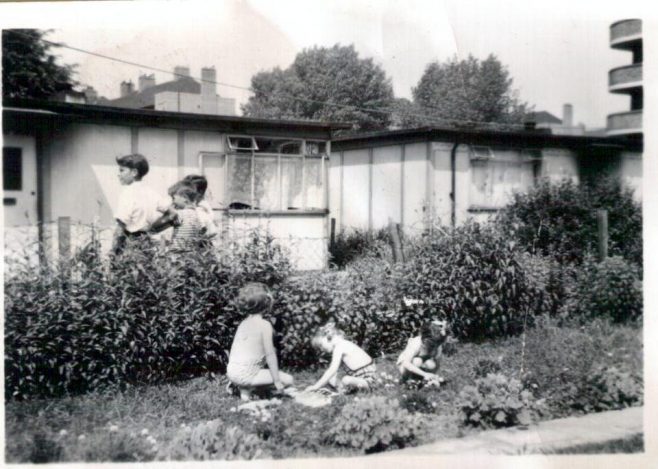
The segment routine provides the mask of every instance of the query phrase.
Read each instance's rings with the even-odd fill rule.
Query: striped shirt
[[[177,210],[179,225],[174,227],[171,245],[173,249],[182,250],[195,248],[198,244],[203,226],[195,208],[186,208]]]

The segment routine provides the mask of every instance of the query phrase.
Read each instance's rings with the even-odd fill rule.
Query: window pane
[[[324,208],[323,197],[322,170],[322,160],[319,158],[306,158],[305,163],[305,178],[306,204],[305,208],[314,209]]]
[[[244,156],[230,155],[228,159],[228,195],[229,208],[252,208],[251,193],[251,156]]]
[[[284,209],[303,209],[302,184],[302,159],[299,157],[281,157],[281,184]]]
[[[253,140],[249,137],[241,137],[229,136],[228,138],[229,148],[233,151],[240,153],[250,153],[254,147]]]
[[[15,147],[3,147],[3,190],[22,190],[22,149]]]
[[[299,140],[282,139],[262,138],[256,138],[257,149],[258,153],[283,154],[301,154],[302,142]]]
[[[509,158],[505,160],[471,160],[471,171],[472,177],[469,198],[470,205],[489,208],[500,208],[509,202],[514,192],[525,192],[532,187],[534,180],[534,166],[526,162],[520,157],[516,157],[516,161]]]
[[[255,168],[254,173],[255,208],[269,210],[275,210],[280,208],[279,189],[278,184],[277,157],[256,156],[254,162]]]
[[[322,141],[307,141],[306,146],[306,155],[316,156],[325,155],[326,153],[326,142]]]
[[[490,166],[487,161],[481,160],[471,160],[471,168],[472,180],[470,189],[469,200],[471,205],[480,206],[487,206],[491,195],[491,180]]]

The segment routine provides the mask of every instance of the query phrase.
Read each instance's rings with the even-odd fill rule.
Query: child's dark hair
[[[116,157],[116,161],[119,166],[121,166],[137,170],[137,175],[136,180],[141,180],[149,171],[149,166],[148,161],[144,155],[137,153],[130,154]]]
[[[186,200],[191,203],[195,203],[197,199],[197,192],[193,187],[184,185],[179,185],[176,189],[173,195],[181,196]]]
[[[272,307],[273,301],[268,289],[264,284],[257,282],[252,282],[241,288],[238,295],[237,302],[239,310],[246,315],[269,311]]]
[[[207,189],[208,184],[207,179],[204,175],[186,175],[181,182],[189,185],[195,188],[195,189],[198,194],[198,200],[204,199],[203,198]]]

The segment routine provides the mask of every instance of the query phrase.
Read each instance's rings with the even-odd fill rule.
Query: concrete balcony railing
[[[641,39],[642,33],[642,21],[638,19],[626,19],[628,20],[623,20],[613,23],[610,27],[610,43],[611,47],[623,47],[623,44],[629,42]]]
[[[607,120],[606,135],[625,135],[642,133],[642,110],[637,111],[630,111],[612,114],[608,115]]]
[[[635,64],[616,68],[609,71],[609,92],[622,92],[625,90],[637,87],[642,86],[642,64]]]

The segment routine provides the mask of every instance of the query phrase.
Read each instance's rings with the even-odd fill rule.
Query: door
[[[37,216],[37,183],[36,150],[35,138],[31,136],[4,135],[3,146],[3,191],[4,223],[5,227],[36,225],[38,221]]]

